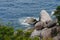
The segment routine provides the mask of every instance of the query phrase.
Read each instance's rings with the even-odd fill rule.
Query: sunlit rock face
[[[41,30],[36,30],[36,29],[32,32],[31,37],[33,37],[40,36]]]
[[[40,12],[41,16],[41,20],[42,22],[51,21],[52,20],[48,13],[47,14],[46,10],[43,10]]]

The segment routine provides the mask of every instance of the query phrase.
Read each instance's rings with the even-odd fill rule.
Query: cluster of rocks
[[[28,23],[34,23],[34,27],[35,25],[34,30],[31,34],[31,37],[39,36],[42,40],[43,37],[45,40],[47,40],[47,38],[52,38],[54,40],[60,40],[60,26],[58,25],[57,24],[57,20],[52,20],[48,13],[44,10],[43,9],[40,13],[41,18],[39,19],[41,20],[37,21],[35,19],[31,20],[30,18],[31,21],[28,20],[27,24]]]

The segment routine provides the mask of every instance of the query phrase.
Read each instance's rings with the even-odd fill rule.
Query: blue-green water
[[[15,28],[26,28],[26,26],[22,24],[21,24],[26,17],[33,17],[38,18],[39,16],[40,11],[43,9],[47,10],[50,14],[51,12],[51,11],[55,10],[58,5],[59,7],[60,3],[60,0],[0,0],[0,19],[1,17],[4,23],[11,22],[12,24],[11,25]]]

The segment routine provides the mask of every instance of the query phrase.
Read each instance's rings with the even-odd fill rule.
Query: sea
[[[8,25],[9,27],[9,25],[13,27],[15,28],[13,29],[26,29],[27,27],[31,27],[30,26],[23,23],[26,18],[29,17],[33,17],[37,19],[38,21],[41,9],[42,10],[46,10],[50,15],[52,11],[56,10],[56,7],[60,5],[60,0],[0,0],[0,24]]]

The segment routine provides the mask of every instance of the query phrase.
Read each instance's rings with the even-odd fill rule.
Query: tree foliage
[[[54,14],[58,20],[59,26],[60,24],[60,7],[59,5],[56,9],[55,13]]]

